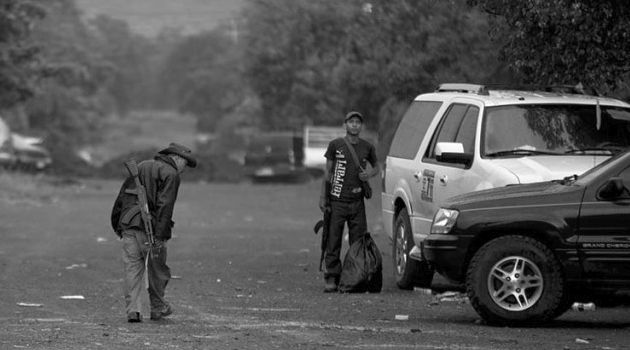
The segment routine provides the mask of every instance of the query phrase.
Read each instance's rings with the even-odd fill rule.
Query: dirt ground
[[[0,194],[0,349],[384,349],[622,349],[630,347],[630,314],[627,308],[599,309],[593,312],[569,312],[551,324],[535,328],[497,328],[484,325],[465,299],[458,294],[452,299],[419,291],[400,291],[394,285],[391,273],[391,243],[383,234],[377,197],[368,203],[369,226],[384,256],[384,288],[380,294],[323,294],[321,274],[318,270],[320,237],[313,234],[312,227],[319,217],[316,201],[320,184],[278,185],[183,183],[176,207],[174,238],[169,243],[169,262],[174,278],[166,290],[176,312],[166,320],[148,321],[148,310],[144,310],[144,322],[132,325],[126,322],[121,286],[122,278],[121,245],[109,228],[109,213],[119,185],[118,181],[81,180],[74,182],[61,182],[38,178],[10,180],[31,183]]]

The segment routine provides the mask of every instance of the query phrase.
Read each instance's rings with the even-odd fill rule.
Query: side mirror
[[[442,142],[438,142],[435,149],[436,159],[441,162],[461,164],[468,166],[472,163],[473,158],[473,154],[469,153],[464,153],[464,148],[462,143]]]
[[[625,192],[625,187],[622,178],[618,177],[612,177],[602,186],[599,192],[599,196],[604,199],[613,199],[618,197]]]

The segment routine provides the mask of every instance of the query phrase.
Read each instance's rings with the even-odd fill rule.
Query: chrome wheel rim
[[[396,232],[396,248],[395,257],[396,271],[399,276],[403,276],[407,261],[407,249],[406,230],[404,225],[398,225]]]
[[[526,258],[518,256],[511,256],[503,259],[494,265],[491,269],[487,279],[488,289],[493,302],[503,309],[511,311],[522,311],[531,308],[540,298],[543,292],[544,284],[542,273],[536,264],[530,260]]]

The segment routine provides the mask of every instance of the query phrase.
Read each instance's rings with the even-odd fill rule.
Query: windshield
[[[603,162],[585,172],[577,177],[577,183],[587,183],[591,181],[591,179],[595,178],[617,164],[617,159],[623,158],[622,162],[627,162],[630,157],[630,153],[626,152],[617,154],[613,157],[609,158]]]
[[[516,105],[493,107],[486,108],[482,132],[482,156],[488,157],[505,156],[519,156],[541,154],[563,155],[568,154],[593,154],[612,155],[630,147],[630,110],[626,108],[588,105],[550,104],[539,104],[537,105]]]

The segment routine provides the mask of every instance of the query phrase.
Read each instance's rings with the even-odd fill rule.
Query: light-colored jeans
[[[137,312],[141,313],[141,294],[143,289],[146,285],[144,280],[145,272],[145,260],[149,251],[148,239],[143,231],[133,230],[125,230],[122,237],[123,245],[124,283],[124,291],[127,315],[131,312]],[[166,264],[167,254],[166,241],[157,241],[149,256],[146,272],[148,275],[148,290],[151,309],[151,312],[160,312],[165,310],[169,306],[164,298],[165,290],[167,284],[171,277],[170,270]]]

